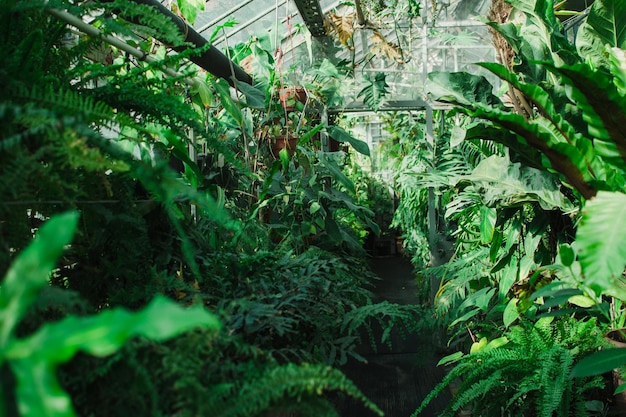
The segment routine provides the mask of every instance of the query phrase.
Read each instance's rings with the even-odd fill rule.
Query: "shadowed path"
[[[443,377],[443,369],[435,365],[441,357],[433,346],[431,334],[409,335],[405,341],[397,336],[393,338],[393,348],[380,347],[376,353],[366,346],[363,353],[369,363],[350,362],[342,368],[346,375],[375,403],[384,411],[386,417],[410,417],[422,400]],[[400,304],[414,304],[418,302],[417,291],[411,264],[408,260],[397,256],[371,259],[372,270],[382,279],[375,283],[376,302],[385,300]],[[342,417],[368,417],[376,415],[357,403],[346,400],[337,405]],[[436,417],[450,400],[446,391],[433,401],[419,417]]]

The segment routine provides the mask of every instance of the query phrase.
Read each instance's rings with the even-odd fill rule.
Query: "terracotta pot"
[[[294,111],[296,108],[295,102],[299,102],[305,104],[308,98],[306,91],[303,87],[284,87],[279,90],[279,99],[285,111]]]
[[[293,135],[279,135],[272,139],[272,154],[278,159],[279,154],[282,149],[286,149],[289,155],[289,156],[293,156],[298,142],[298,137]]]

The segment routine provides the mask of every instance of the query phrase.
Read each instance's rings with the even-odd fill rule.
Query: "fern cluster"
[[[594,318],[583,322],[569,316],[557,319],[547,318],[540,319],[535,323],[524,322],[518,326],[514,326],[505,333],[506,344],[499,347],[486,347],[461,357],[458,362],[424,400],[412,416],[417,416],[433,398],[454,381],[460,378],[461,383],[456,394],[441,416],[452,416],[459,410],[469,406],[479,411],[481,416],[536,416],[547,417],[576,415],[581,417],[594,415],[586,407],[586,403],[603,388],[605,382],[599,377],[570,379],[571,369],[579,358],[602,347],[603,341]]]
[[[329,394],[340,392],[362,401],[370,409],[380,415],[381,411],[362,394],[359,389],[340,372],[328,366],[304,363],[299,365],[292,363],[280,364],[263,350],[243,342],[240,338],[221,334],[217,335],[199,330],[187,333],[174,340],[162,343],[156,343],[141,339],[133,341],[122,353],[106,359],[79,357],[63,368],[64,381],[74,392],[75,403],[82,415],[114,416],[132,410],[135,416],[181,416],[242,417],[269,414],[294,413],[299,416],[338,416],[331,404]],[[104,405],[92,397],[109,392],[110,384],[124,384],[125,390],[117,392],[116,400]],[[160,362],[163,366],[154,366]],[[92,396],[85,396],[88,391]]]

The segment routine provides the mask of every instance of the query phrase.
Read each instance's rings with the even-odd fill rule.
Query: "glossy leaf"
[[[215,80],[212,80],[212,84],[216,90],[220,99],[221,104],[226,111],[235,121],[240,127],[243,123],[243,115],[237,103],[231,98],[230,91],[230,87],[225,79],[220,78]]]
[[[433,72],[428,74],[428,80],[425,88],[428,94],[432,96],[435,100],[458,104],[466,106],[471,106],[475,103],[480,103],[485,105],[502,107],[501,101],[492,93],[493,87],[485,77],[462,72],[453,73],[439,72]]]
[[[571,209],[571,204],[560,191],[558,183],[554,177],[546,172],[522,166],[518,163],[511,163],[507,158],[494,155],[483,160],[474,170],[471,175],[462,177],[460,181],[469,181],[484,190],[484,197],[487,204],[491,206],[510,206],[526,202],[538,202],[543,208],[548,210],[561,207],[565,212]]]
[[[581,377],[599,375],[620,367],[626,365],[626,348],[617,348],[613,349],[607,349],[596,352],[580,360],[574,367],[571,374],[572,377]]]
[[[327,157],[324,153],[320,153],[319,159],[322,164],[329,170],[331,174],[334,178],[336,180],[348,189],[350,193],[355,193],[355,188],[354,184],[351,179],[346,176],[342,171],[340,166],[331,158]]]
[[[245,95],[247,104],[251,107],[256,108],[264,108],[265,104],[265,93],[261,90],[255,87],[243,82],[237,82],[236,87]]]
[[[480,229],[481,243],[486,244],[491,242],[493,238],[497,216],[497,212],[495,208],[491,208],[486,206],[481,206],[480,211]]]
[[[582,109],[584,118],[588,125],[588,133],[592,136],[603,141],[604,156],[610,157],[620,169],[626,161],[626,98],[618,91],[612,82],[610,74],[603,71],[596,70],[588,64],[576,64],[578,65],[557,67],[546,65],[550,70],[562,77],[564,82],[572,86],[572,95],[578,106]]]
[[[580,54],[596,65],[601,65],[606,62],[604,51],[605,45],[626,49],[626,2],[615,0],[596,0],[592,5],[586,20],[579,30],[577,35],[576,44]]]
[[[47,278],[54,267],[64,248],[72,239],[77,226],[78,215],[75,211],[51,217],[38,231],[37,236],[34,240],[16,259],[7,272],[0,286],[0,350],[6,345],[17,323],[22,317],[27,309],[35,299],[40,289],[47,285]]]
[[[626,194],[614,192],[599,192],[597,196],[587,203],[576,236],[576,241],[580,251],[579,258],[585,278],[585,284],[592,288],[598,293],[604,293],[615,296],[623,300],[626,300],[626,290],[623,285],[622,274],[626,265]]]
[[[429,78],[428,89],[434,100],[443,101],[461,106],[458,110],[470,116],[488,120],[506,130],[513,132],[520,146],[529,146],[538,150],[546,157],[552,168],[562,174],[571,185],[575,188],[586,198],[592,197],[596,192],[590,183],[595,180],[589,171],[584,155],[578,147],[569,144],[563,140],[562,134],[555,125],[543,119],[528,120],[524,117],[500,106],[494,106],[490,88],[488,92],[483,91],[491,85],[485,80],[480,80],[481,88],[474,86],[478,82],[475,76],[465,73],[433,73]],[[468,91],[462,90],[468,87]],[[481,91],[479,93],[471,89]]]
[[[342,128],[338,126],[329,126],[329,135],[334,139],[339,142],[344,143],[348,143],[358,152],[366,156],[370,156],[370,151],[367,143],[357,139],[352,136]]]

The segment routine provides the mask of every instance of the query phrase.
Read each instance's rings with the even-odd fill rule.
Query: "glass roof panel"
[[[367,9],[367,24],[363,26],[353,24],[352,44],[348,46],[342,45],[336,35],[325,38],[311,38],[307,30],[301,30],[304,22],[293,0],[242,0],[237,3],[224,0],[209,0],[206,4],[206,10],[199,13],[194,28],[209,40],[215,30],[229,19],[236,21],[235,25],[221,29],[212,42],[220,50],[269,34],[273,49],[279,44],[284,56],[283,68],[299,67],[304,70],[320,63],[325,57],[336,63],[343,60],[353,66],[352,98],[355,99],[363,85],[377,73],[385,73],[392,100],[421,98],[428,73],[434,71],[470,71],[488,76],[495,85],[498,80],[472,63],[496,60],[495,51],[486,25],[475,18],[488,13],[492,0],[417,0],[421,6],[420,17],[408,18],[406,13],[398,12],[394,15],[382,7],[376,14]],[[351,4],[333,0],[321,0],[320,4],[325,14],[332,12],[339,16],[349,16],[355,12]],[[365,6],[371,7],[376,4],[384,4],[385,0],[362,0]],[[401,3],[392,0],[385,3]]]

